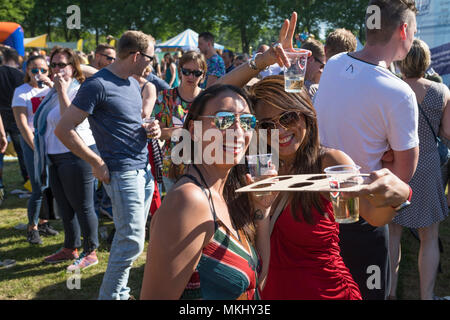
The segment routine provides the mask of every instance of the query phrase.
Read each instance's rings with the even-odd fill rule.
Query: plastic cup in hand
[[[260,154],[258,155],[250,155],[246,156],[248,165],[249,173],[252,179],[256,182],[265,179],[269,175],[272,168],[272,154]],[[258,196],[263,196],[270,195],[272,192],[256,192],[255,195]]]
[[[362,184],[363,180],[359,174],[360,167],[355,165],[339,165],[326,168],[324,170],[328,178],[330,186],[333,189],[350,187]],[[339,223],[352,223],[359,220],[359,197],[348,198],[344,198],[341,192],[338,191],[334,192],[330,192],[330,196],[334,211],[335,221]]]
[[[147,117],[149,118],[144,118],[143,121],[143,123],[147,123],[150,124],[154,122],[155,121],[155,117]],[[147,137],[147,138],[151,138],[153,137],[147,129],[146,127]]]
[[[290,62],[290,68],[284,67],[285,91],[287,92],[292,92],[296,93],[300,92],[303,87],[307,64],[307,60],[311,52],[308,50],[299,49],[285,53]]]
[[[40,77],[39,75],[35,75],[35,79],[37,82],[37,84],[39,88],[43,88],[44,87],[44,83],[41,79],[40,81]]]

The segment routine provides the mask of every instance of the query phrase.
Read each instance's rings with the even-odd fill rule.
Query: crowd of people
[[[433,294],[439,262],[438,225],[447,217],[450,204],[445,195],[449,169],[441,166],[435,140],[436,135],[450,145],[450,91],[444,84],[426,79],[431,60],[429,47],[423,41],[415,39],[417,11],[413,0],[370,0],[381,9],[381,29],[366,29],[367,42],[362,50],[356,51],[356,38],[349,30],[337,29],[328,34],[325,43],[295,35],[297,12],[283,22],[277,43],[261,45],[253,56],[239,55],[228,49],[218,53],[214,48],[214,35],[209,32],[199,34],[197,50],[166,53],[161,64],[156,57],[154,37],[138,31],[125,31],[115,47],[101,43],[89,57],[68,48],[54,47],[48,56],[32,53],[22,66],[19,56],[9,47],[1,47],[3,64],[0,68],[0,154],[6,149],[8,133],[18,155],[22,178],[31,182],[32,190],[27,209],[28,221],[27,239],[30,244],[42,244],[41,234],[54,235],[58,233],[40,213],[44,191],[51,189],[63,222],[64,242],[61,249],[44,259],[45,263],[69,262],[68,271],[81,270],[98,264],[98,211],[113,219],[115,229],[106,270],[99,292],[99,299],[133,300],[128,280],[132,264],[143,251],[149,222],[149,242],[140,299],[306,299],[375,300],[396,299],[402,227],[417,229],[420,240],[419,262],[420,296],[423,300],[442,299]],[[237,189],[254,182],[242,160],[248,152],[250,140],[263,130],[278,130],[277,146],[268,138],[267,146],[279,152],[279,165],[270,167],[269,176],[323,173],[325,168],[338,165],[359,165],[362,172],[371,174],[369,181],[351,195],[360,198],[360,220],[349,224],[337,224],[329,194],[316,192],[236,193]],[[172,153],[184,137],[179,136],[182,130],[190,132],[192,145],[210,129],[217,130],[226,141],[227,130],[234,130],[234,140],[223,145],[223,161],[198,163],[193,152],[184,164],[174,163]],[[291,65],[286,54],[295,50],[293,42],[308,52],[304,86],[298,94],[284,90],[283,68]],[[14,259],[0,260],[2,266],[14,266]],[[200,140],[202,150],[208,148],[209,141]],[[194,123],[202,123],[198,133]],[[373,267],[378,278],[373,282]]]

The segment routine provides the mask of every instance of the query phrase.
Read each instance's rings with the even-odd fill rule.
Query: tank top
[[[207,197],[214,221],[215,231],[211,240],[205,248],[203,248],[201,258],[180,299],[242,300],[259,300],[260,296],[258,290],[258,275],[260,271],[259,257],[254,249],[244,234],[242,230],[238,230],[239,238],[235,237],[223,223],[217,218],[211,195],[206,192],[206,188],[192,175],[185,174],[179,178],[187,177],[200,187]]]
[[[360,300],[361,296],[359,289],[340,255],[339,240],[339,224],[335,222],[332,205],[330,201],[321,196],[324,206],[325,214],[321,214],[314,208],[310,209],[315,224],[310,224],[304,221],[298,221],[293,218],[290,205],[287,206],[276,221],[271,237],[271,251],[269,269],[265,287],[261,293],[262,299],[313,300],[331,299]],[[298,216],[302,216],[301,211]]]

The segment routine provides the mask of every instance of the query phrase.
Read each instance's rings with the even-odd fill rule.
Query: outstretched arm
[[[241,87],[245,86],[251,79],[255,77],[265,68],[273,64],[278,63],[280,67],[289,66],[289,61],[284,51],[292,51],[293,49],[292,41],[296,27],[297,17],[297,13],[293,12],[290,20],[285,20],[280,31],[278,41],[279,45],[273,46],[261,55],[257,55],[255,59],[255,63],[258,70],[253,70],[246,62],[217,80],[216,83],[229,84]]]

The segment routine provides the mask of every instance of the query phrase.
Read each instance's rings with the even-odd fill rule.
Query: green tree
[[[0,2],[0,21],[15,22],[19,24],[22,24],[28,12],[33,8],[34,4],[34,0],[4,0]]]
[[[221,19],[222,24],[225,24],[231,28],[230,32],[238,32],[241,40],[242,52],[250,53],[250,44],[254,41],[260,38],[261,35],[269,20],[270,15],[269,8],[269,0],[231,0],[223,3],[223,7]]]

